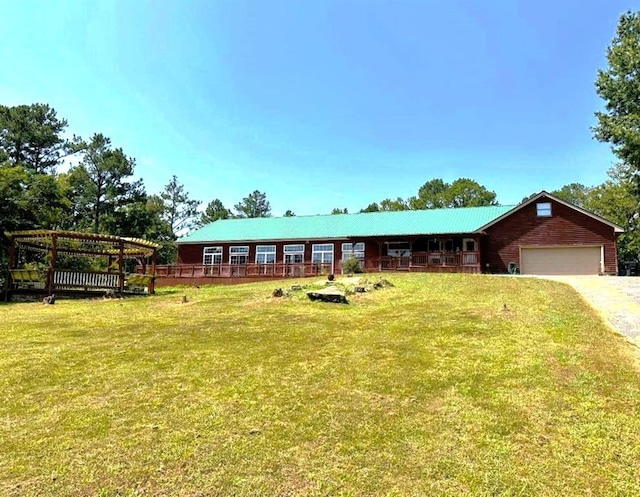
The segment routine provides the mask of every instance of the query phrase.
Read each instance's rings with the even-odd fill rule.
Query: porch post
[[[155,291],[156,265],[157,267],[157,250],[155,247],[153,250],[151,265],[152,263],[152,268],[151,272],[152,276],[151,282],[149,288],[149,293],[153,294]]]
[[[16,251],[17,242],[15,238],[13,238],[12,237],[10,246],[9,251],[8,265],[9,269],[16,269],[17,265],[17,256]]]
[[[9,251],[8,258],[8,270],[15,269],[17,264],[16,249],[17,242],[13,236],[10,241]],[[4,300],[8,302],[9,296],[9,289],[13,286],[13,282],[12,273],[9,271],[7,271],[7,281],[5,282],[4,295]]]
[[[55,272],[57,264],[57,233],[53,233],[52,236],[51,261],[50,266],[47,273],[47,283],[46,281],[47,289],[47,295],[50,296],[54,293],[55,285]]]
[[[119,293],[122,295],[124,292],[124,282],[125,284],[124,271],[123,263],[124,255],[124,240],[120,240],[119,243],[118,266],[119,280]]]
[[[409,237],[409,255],[408,266],[408,270],[411,271],[413,256],[414,237]]]

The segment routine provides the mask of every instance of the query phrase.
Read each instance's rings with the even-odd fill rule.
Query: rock
[[[394,285],[386,279],[382,278],[373,285],[374,290],[375,289],[380,289],[386,287],[393,287]]]
[[[107,289],[106,291],[105,289],[104,297],[105,299],[112,298],[116,298],[116,295],[115,290],[111,289]]]
[[[313,301],[318,300],[326,302],[337,303],[348,303],[344,292],[340,291],[337,287],[333,286],[321,290],[309,291],[307,294],[308,298]]]
[[[364,293],[366,292],[366,288],[362,286],[356,286],[354,289],[355,292],[358,293]]]
[[[300,285],[293,285],[291,288],[292,291],[298,291],[302,290],[302,286]]]

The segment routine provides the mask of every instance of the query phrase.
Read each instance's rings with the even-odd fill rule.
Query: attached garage
[[[567,274],[617,274],[618,270],[616,247],[617,237],[625,232],[623,228],[603,218],[545,192],[541,192],[479,229],[487,235],[481,239],[481,259],[484,270],[493,273],[507,273],[512,262],[517,264],[522,274],[558,275]]]
[[[589,275],[602,273],[603,246],[552,246],[550,247],[521,247],[520,258],[520,270],[522,274],[545,275]]]

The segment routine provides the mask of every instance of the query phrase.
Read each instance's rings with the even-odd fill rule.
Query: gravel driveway
[[[576,289],[591,306],[595,308],[614,329],[631,340],[635,344],[640,347],[640,277],[594,276],[550,276],[546,278],[566,283]]]

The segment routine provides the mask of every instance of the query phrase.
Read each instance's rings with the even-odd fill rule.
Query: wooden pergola
[[[24,290],[51,295],[57,292],[99,292],[110,291],[120,294],[142,290],[153,293],[156,269],[157,251],[161,246],[143,239],[122,237],[112,235],[50,230],[30,230],[24,231],[4,232],[10,243],[8,265],[8,279],[5,288],[5,301],[9,296],[10,292]],[[82,264],[76,264],[76,268],[68,269],[62,268],[60,262],[74,259],[104,259],[104,270],[89,270],[77,269]],[[28,252],[41,253],[46,263],[46,269],[41,270],[18,268]],[[134,259],[143,271],[130,274],[125,274],[125,263],[126,259]]]

